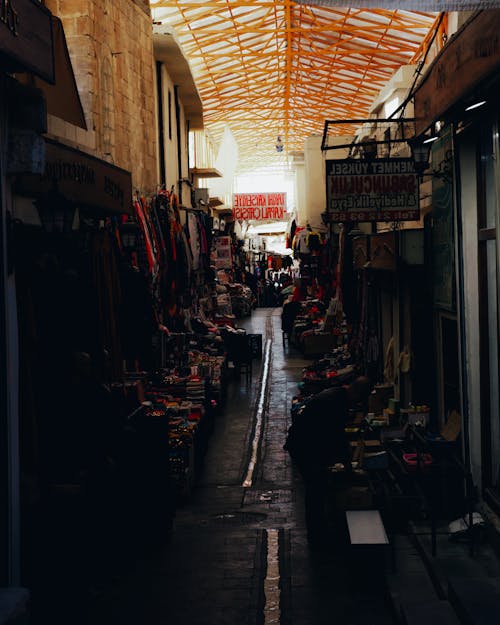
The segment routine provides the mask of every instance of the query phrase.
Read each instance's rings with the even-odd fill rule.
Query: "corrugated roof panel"
[[[154,21],[165,21],[173,27],[190,63],[204,106],[205,127],[217,142],[228,123],[239,145],[240,169],[245,170],[266,163],[285,163],[287,152],[302,150],[305,138],[311,133],[322,134],[325,119],[367,117],[370,105],[376,95],[399,67],[415,61],[421,53],[423,42],[436,23],[437,15],[432,13],[375,9],[330,7],[296,3],[291,0],[150,0]],[[285,143],[285,152],[277,155],[274,145],[278,133]]]

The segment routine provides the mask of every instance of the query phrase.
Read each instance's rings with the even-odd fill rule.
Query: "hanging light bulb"
[[[284,146],[282,139],[280,135],[278,135],[276,143],[276,151],[279,152],[283,152]]]

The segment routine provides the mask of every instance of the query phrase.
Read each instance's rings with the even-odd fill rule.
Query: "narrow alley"
[[[384,591],[385,554],[379,551],[368,570],[366,556],[362,567],[349,549],[345,528],[332,529],[332,542],[312,551],[307,543],[304,518],[302,483],[283,447],[290,420],[290,407],[303,366],[307,364],[293,348],[282,344],[280,308],[256,309],[245,325],[248,332],[262,333],[264,350],[261,365],[257,360],[250,383],[242,376],[231,381],[224,411],[216,420],[214,433],[210,439],[202,474],[189,499],[178,509],[171,537],[162,550],[142,560],[140,566],[95,599],[89,623],[93,625],[157,625],[171,623],[182,625],[268,624],[319,625],[334,623],[345,625],[384,625],[393,623]],[[253,466],[252,454],[258,437],[257,460]]]
[[[333,0],[3,0],[0,19],[0,625],[497,625],[500,607],[500,0],[353,0],[349,6]]]

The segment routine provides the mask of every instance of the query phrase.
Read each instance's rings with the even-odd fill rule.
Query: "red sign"
[[[280,193],[243,193],[233,194],[233,214],[235,219],[244,220],[283,220],[286,210],[286,192]]]
[[[339,160],[327,160],[326,165],[327,193],[327,212],[329,220],[334,222],[397,221],[411,221],[419,219],[419,186],[412,159],[394,158],[390,159],[358,160],[353,159]]]

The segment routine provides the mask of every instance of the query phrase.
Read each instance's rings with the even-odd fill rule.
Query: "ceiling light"
[[[465,108],[465,111],[469,111],[480,107],[487,103],[485,102],[487,101],[483,100],[473,104]]]

